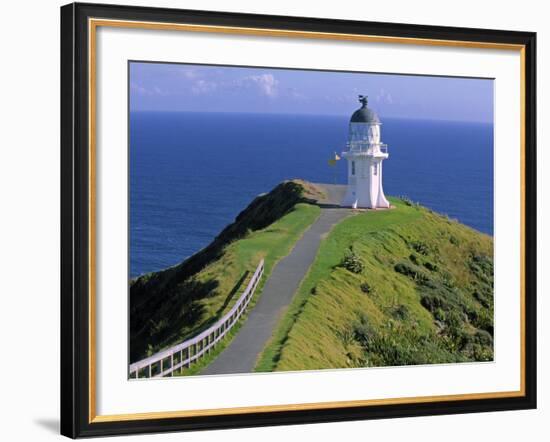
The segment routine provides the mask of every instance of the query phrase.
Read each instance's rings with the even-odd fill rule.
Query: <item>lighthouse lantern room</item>
[[[389,208],[390,204],[384,195],[382,183],[382,162],[388,158],[387,145],[381,143],[380,134],[381,123],[377,114],[367,106],[368,102],[367,96],[359,95],[360,108],[354,112],[350,120],[347,150],[341,154],[348,161],[348,184],[346,193],[342,204],[347,207],[376,209],[377,208]]]

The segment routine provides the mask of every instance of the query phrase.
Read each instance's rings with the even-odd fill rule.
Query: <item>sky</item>
[[[486,122],[493,122],[493,80],[464,78],[301,70],[215,66],[179,64],[130,62],[130,111],[238,112],[334,115],[350,115],[359,105],[356,97],[360,94],[369,96],[369,104],[381,117]]]

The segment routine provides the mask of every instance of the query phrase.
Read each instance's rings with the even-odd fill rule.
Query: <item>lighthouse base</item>
[[[346,195],[343,200],[341,204],[344,207],[349,207],[355,209],[375,209],[390,208],[390,204],[383,194],[384,193],[379,193],[377,197],[371,199],[370,195],[366,197],[361,197],[361,192],[358,192],[354,189],[348,188]]]
[[[349,183],[346,190],[346,193],[342,202],[342,206],[346,207],[371,209],[386,208],[391,207],[389,202],[385,197],[382,185],[381,177],[376,175],[368,175],[363,177],[357,176],[349,177]]]

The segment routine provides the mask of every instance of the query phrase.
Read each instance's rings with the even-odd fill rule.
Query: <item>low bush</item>
[[[487,308],[491,305],[490,304],[488,297],[480,291],[476,290],[472,293],[472,295],[483,307]]]
[[[485,309],[482,309],[471,322],[477,329],[484,331],[488,333],[492,336],[494,331],[493,324],[493,312]]]
[[[372,292],[373,290],[371,286],[366,282],[365,282],[360,285],[360,287],[361,291],[366,294],[368,294]]]
[[[444,322],[446,318],[446,316],[445,312],[442,308],[438,307],[432,312],[434,317],[437,321]]]
[[[341,262],[340,266],[351,272],[357,274],[361,273],[364,269],[364,265],[359,257],[353,250],[352,246],[350,246]]]
[[[450,306],[448,304],[444,299],[437,295],[431,294],[422,296],[421,301],[420,300],[422,306],[432,313],[434,313],[437,309],[448,310]]]
[[[400,304],[393,309],[392,313],[392,317],[399,320],[405,320],[409,319],[410,315],[410,313],[409,309],[406,305]]]
[[[410,246],[418,253],[425,256],[429,255],[430,251],[430,249],[428,245],[424,242],[420,241],[415,241],[410,243]]]
[[[475,334],[474,336],[475,342],[476,342],[481,345],[486,346],[492,346],[493,342],[493,338],[491,334],[486,331],[482,330],[478,330]]]
[[[413,279],[414,281],[419,283],[423,283],[428,282],[429,278],[421,269],[414,265],[412,265],[406,262],[398,262],[394,267],[395,271]]]
[[[411,329],[402,327],[397,323],[390,321],[383,327],[372,325],[367,315],[362,314],[353,326],[354,338],[364,351],[364,366],[390,366],[409,365],[444,362],[450,362],[458,360],[463,360],[462,356],[450,356],[438,347],[436,336],[419,333]],[[404,310],[398,308],[402,313]]]
[[[438,270],[438,266],[435,264],[429,261],[427,261],[423,263],[424,267],[428,269],[428,270],[432,272],[436,272]]]

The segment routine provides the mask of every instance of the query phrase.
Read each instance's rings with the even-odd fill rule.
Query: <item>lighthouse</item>
[[[389,208],[390,204],[384,195],[382,183],[382,161],[388,158],[387,145],[381,143],[380,132],[381,123],[377,114],[368,107],[368,96],[359,95],[359,100],[361,107],[352,114],[349,125],[349,131],[347,149],[341,154],[348,161],[348,185],[342,205],[347,207],[376,209],[381,208]]]

